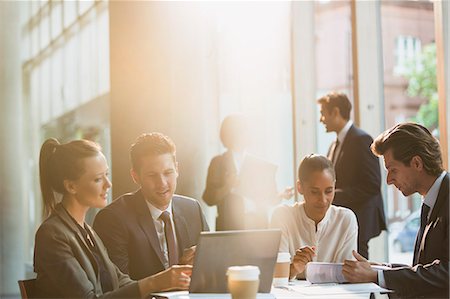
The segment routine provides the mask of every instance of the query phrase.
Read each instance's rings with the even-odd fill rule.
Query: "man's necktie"
[[[336,140],[333,145],[331,152],[330,150],[330,156],[329,158],[332,162],[334,166],[336,164],[337,156],[337,151],[339,144],[339,139],[336,139]]]
[[[421,212],[420,227],[420,228],[417,235],[415,246],[413,265],[419,263],[420,252],[421,248],[421,243],[425,227],[427,223],[427,219],[430,208],[427,204],[422,204]]]
[[[167,246],[168,249],[169,265],[170,266],[174,265],[178,263],[178,250],[176,246],[174,230],[171,221],[169,212],[165,211],[159,217],[164,223],[164,228]]]

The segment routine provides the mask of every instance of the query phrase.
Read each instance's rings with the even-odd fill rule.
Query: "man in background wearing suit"
[[[421,222],[419,231],[416,238],[412,267],[401,265],[386,265],[393,269],[380,270],[376,271],[372,269],[369,262],[357,253],[353,253],[357,261],[345,261],[343,269],[344,276],[351,282],[375,282],[381,286],[395,291],[394,295],[403,298],[416,298],[420,297],[431,298],[449,298],[449,175],[443,168],[441,152],[439,143],[424,126],[412,123],[406,123],[397,125],[381,134],[373,143],[372,149],[375,154],[383,156],[387,173],[387,184],[394,184],[406,197],[416,192],[422,195]]]
[[[122,272],[129,274],[131,278],[137,280],[159,272],[175,264],[192,264],[195,248],[201,231],[205,231],[209,229],[198,202],[194,199],[174,194],[178,175],[178,166],[175,146],[171,139],[160,133],[142,134],[131,147],[130,156],[132,165],[131,174],[135,183],[141,187],[136,192],[125,194],[100,211],[95,218],[93,226],[107,248],[111,260],[119,267]]]
[[[330,148],[327,156],[333,163],[336,173],[336,190],[333,204],[351,209],[356,214],[358,222],[358,250],[364,257],[368,258],[368,243],[370,239],[379,235],[386,227],[381,188],[381,177],[379,159],[371,153],[370,146],[373,140],[368,134],[354,125],[350,118],[351,104],[346,95],[342,93],[332,92],[318,99],[321,115],[320,121],[325,125],[327,132],[336,132],[337,138]]]

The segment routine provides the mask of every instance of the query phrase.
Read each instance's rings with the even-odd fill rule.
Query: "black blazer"
[[[35,237],[34,270],[37,274],[36,286],[39,297],[46,298],[141,298],[137,282],[130,279],[128,275],[123,274],[110,260],[103,244],[98,236],[91,230],[93,237],[93,241],[104,261],[106,269],[112,277],[113,291],[103,294],[96,260],[85,241],[78,228],[61,204],[58,204],[54,213],[40,225]]]
[[[424,246],[422,252],[415,252],[414,255],[419,254],[419,263],[413,267],[400,267],[393,270],[383,271],[387,288],[394,290],[397,295],[404,298],[415,298],[419,297],[428,298],[449,298],[449,193],[449,174],[447,173],[442,182],[435,205],[431,213],[423,234]]]
[[[209,206],[217,205],[218,215],[216,221],[216,230],[220,231],[227,230],[239,230],[245,228],[245,216],[244,199],[238,194],[233,192],[230,187],[226,185],[227,178],[231,176],[236,176],[237,172],[234,164],[232,152],[228,150],[224,153],[213,158],[210,163],[208,170],[206,185],[202,198]]]
[[[105,244],[111,259],[124,273],[128,273],[130,277],[137,280],[157,273],[164,270],[164,258],[150,212],[140,189],[136,192],[123,195],[101,210],[95,217],[93,227]],[[198,202],[192,198],[176,195],[172,199],[172,205],[175,228],[180,256],[186,248],[196,245],[201,231],[205,231],[209,229]]]
[[[352,124],[342,144],[340,152],[335,164],[336,178],[336,192],[333,204],[349,208],[355,212],[358,221],[359,231],[359,239],[365,241],[380,234],[381,231],[386,229],[386,224],[381,191],[381,176],[379,160],[371,151],[370,147],[373,141],[370,135]]]

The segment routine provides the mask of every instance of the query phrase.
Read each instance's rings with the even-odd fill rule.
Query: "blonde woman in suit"
[[[62,298],[132,298],[145,297],[152,292],[176,289],[187,289],[190,282],[191,266],[175,266],[152,276],[136,281],[131,280],[128,275],[123,274],[110,260],[106,250],[99,237],[85,222],[85,217],[89,208],[103,208],[106,204],[107,193],[111,186],[108,176],[108,166],[99,146],[93,142],[85,140],[78,140],[67,143],[61,144],[55,139],[48,139],[43,144],[40,154],[40,181],[45,210],[47,218],[40,226],[35,236],[34,269],[37,274],[36,285],[39,297]],[[61,201],[56,200],[55,193],[61,195]]]

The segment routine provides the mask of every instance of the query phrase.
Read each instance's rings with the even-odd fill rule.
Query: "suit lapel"
[[[177,236],[177,240],[179,251],[179,256],[181,257],[183,253],[184,248],[187,248],[190,244],[189,245],[190,238],[189,233],[187,229],[187,222],[182,213],[180,209],[179,203],[179,199],[177,197],[173,197],[172,202],[172,208],[174,220],[176,236]]]
[[[438,194],[437,199],[427,223],[429,223],[437,218],[438,213],[440,212],[446,200],[448,200],[449,192],[449,174],[447,173],[444,177],[441,184]]]
[[[141,190],[136,192],[135,201],[135,206],[139,224],[146,235],[147,236],[147,240],[157,255],[162,265],[164,265],[164,258],[159,241],[152,217],[149,209],[146,203]]]
[[[58,204],[55,209],[56,213],[60,217],[64,224],[70,228],[76,236],[80,245],[89,259],[91,263],[92,267],[92,271],[86,271],[87,276],[88,276],[90,281],[94,284],[96,289],[101,289],[97,262],[85,240],[77,226],[71,218],[71,217],[61,204]]]
[[[98,251],[102,259],[106,269],[107,269],[110,275],[113,285],[113,289],[117,289],[119,286],[118,277],[117,279],[116,271],[113,265],[110,261],[108,254],[105,248],[99,239],[99,238],[90,226],[86,226],[88,230],[89,228],[90,234],[93,237],[92,240]]]
[[[425,243],[426,238],[429,231],[432,227],[436,226],[440,218],[437,217],[443,206],[446,200],[448,200],[449,192],[449,174],[447,173],[444,178],[441,184],[435,204],[423,232],[422,239],[420,240],[420,244],[417,254],[420,261],[420,256],[424,249]]]

